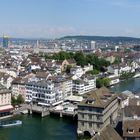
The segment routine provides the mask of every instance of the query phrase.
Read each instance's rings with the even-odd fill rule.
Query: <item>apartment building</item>
[[[12,108],[11,101],[11,92],[5,88],[5,87],[0,84],[0,119],[3,118],[4,118],[12,114],[13,106]]]
[[[90,91],[96,89],[96,78],[93,76],[88,76],[90,75],[86,76],[88,75],[84,76],[86,75],[83,76],[80,78],[76,80],[73,80],[73,89],[72,87],[73,93],[77,93],[77,94],[81,95]]]
[[[59,86],[60,88],[61,89],[63,94],[63,98],[65,98],[72,95],[72,80],[69,76],[65,76],[59,75],[58,76],[57,75],[53,81],[56,85],[57,83],[58,88]]]
[[[95,134],[100,131],[108,125],[112,123],[116,119],[118,110],[118,100],[117,95],[107,89],[108,88],[103,87],[99,89],[98,90],[89,92],[87,98],[78,105],[78,126],[77,133],[80,134],[84,134],[85,132],[89,132],[91,136]]]
[[[29,81],[28,80],[27,78],[15,78],[12,82],[12,86],[11,91],[12,89],[12,95],[16,97],[20,94],[21,94],[25,101],[26,95],[26,91],[25,82]]]
[[[58,104],[64,101],[62,100],[67,97],[72,95],[72,80],[66,78],[60,77],[54,77],[51,79],[39,81],[32,81],[27,83],[26,86],[26,93],[27,91],[26,100],[28,102],[32,102],[41,105],[49,106],[53,106]]]

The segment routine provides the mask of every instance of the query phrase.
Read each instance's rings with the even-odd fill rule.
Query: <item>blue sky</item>
[[[89,35],[122,36],[127,36],[140,37],[140,0],[0,0],[0,34],[2,35],[4,33],[16,37],[33,37],[54,38],[63,36],[68,35]]]

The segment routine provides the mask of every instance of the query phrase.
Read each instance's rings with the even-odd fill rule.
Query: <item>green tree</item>
[[[85,66],[83,65],[86,65],[87,64],[86,57],[83,52],[76,52],[74,58],[76,61],[78,66],[79,65],[83,67]]]
[[[108,78],[99,78],[96,80],[96,84],[97,88],[103,87],[103,86],[107,87],[110,86],[110,79]]]
[[[113,64],[116,64],[117,65],[121,63],[121,58],[115,58],[115,60]]]
[[[108,78],[103,78],[103,80],[104,86],[109,87],[110,85],[110,81],[112,81]]]
[[[17,101],[16,99],[18,105],[24,103],[24,99],[20,93],[17,97]]]
[[[95,75],[99,74],[99,70],[93,69],[92,71],[88,71],[85,73]]]
[[[11,103],[13,106],[17,105],[17,104],[16,100],[14,96],[12,96],[11,99]]]

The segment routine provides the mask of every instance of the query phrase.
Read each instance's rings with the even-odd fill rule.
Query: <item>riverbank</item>
[[[140,92],[140,85],[139,87],[140,83],[140,77],[136,78],[134,78],[123,81],[121,81],[121,82],[117,84],[112,87],[109,88],[114,91],[121,92],[127,90],[129,90],[133,92],[133,93],[137,93]]]

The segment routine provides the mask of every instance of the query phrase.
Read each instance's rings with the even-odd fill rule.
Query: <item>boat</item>
[[[5,122],[0,123],[0,128],[5,128],[9,127],[22,125],[22,121],[18,120],[15,121]]]
[[[140,77],[140,73],[138,73],[133,76],[135,78]]]

